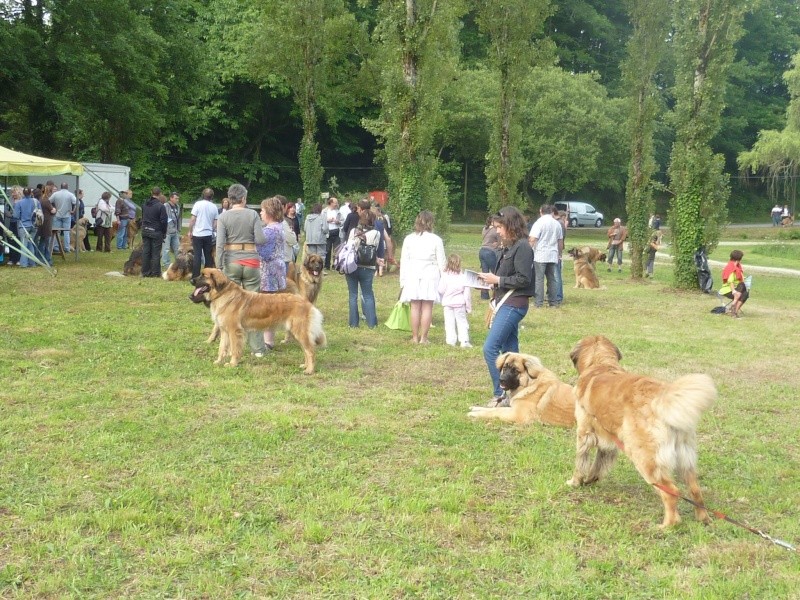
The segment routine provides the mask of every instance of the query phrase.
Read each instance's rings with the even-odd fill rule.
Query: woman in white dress
[[[446,265],[446,259],[442,239],[433,233],[433,214],[428,211],[421,211],[415,220],[414,232],[405,237],[402,247],[400,269],[401,301],[410,303],[410,313],[413,343],[427,344],[434,303],[440,301],[437,289],[440,276]]]

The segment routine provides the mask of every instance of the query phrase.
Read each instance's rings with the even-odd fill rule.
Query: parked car
[[[560,212],[564,212],[568,214],[568,222],[570,227],[577,227],[581,226],[592,225],[599,228],[603,226],[604,218],[603,214],[599,212],[590,204],[584,202],[576,201],[562,202],[553,203]]]

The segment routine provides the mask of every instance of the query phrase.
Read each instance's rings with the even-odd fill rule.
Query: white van
[[[559,201],[554,203],[555,206],[559,211],[568,213],[568,222],[570,227],[576,227],[590,225],[598,228],[603,226],[604,218],[603,214],[599,212],[590,204],[584,202],[576,201],[563,202]]]

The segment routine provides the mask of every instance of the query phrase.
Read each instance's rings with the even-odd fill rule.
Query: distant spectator
[[[655,258],[656,254],[659,249],[658,236],[657,234],[653,234],[648,245],[647,252],[647,260],[645,277],[652,277],[654,273],[654,266]]]
[[[19,262],[19,267],[24,268],[33,267],[37,265],[31,257],[36,257],[36,247],[34,243],[34,237],[36,234],[36,230],[34,222],[34,210],[36,206],[36,202],[32,196],[30,188],[24,188],[22,192],[22,198],[14,204],[13,211],[13,217],[17,222],[17,236],[26,252],[22,252]]]
[[[412,343],[428,344],[428,333],[431,325],[433,304],[439,300],[438,285],[441,274],[447,264],[442,239],[433,232],[433,214],[428,211],[422,211],[417,216],[414,226],[414,232],[407,235],[403,242],[401,253],[400,273],[401,301],[410,302],[411,310]]]
[[[771,218],[773,223],[773,227],[779,226],[781,221],[782,209],[780,205],[776,203],[776,204],[771,210]]]
[[[176,259],[180,246],[181,219],[182,220],[180,203],[179,205],[180,196],[177,191],[173,191],[170,195],[168,201],[165,205],[167,217],[167,231],[162,250],[161,259],[162,269],[166,270],[169,266],[170,262],[170,252]]]
[[[200,274],[201,264],[207,267],[215,267],[212,251],[219,213],[217,208],[213,203],[214,191],[209,188],[205,188],[200,199],[193,205],[189,227],[189,235],[192,241],[193,255],[192,277],[196,278]]]
[[[448,345],[455,346],[457,342],[464,348],[472,347],[469,338],[469,325],[467,315],[472,312],[471,289],[467,284],[467,280],[461,265],[461,257],[457,254],[451,254],[448,258],[446,266],[438,285],[438,291],[442,299],[445,328],[445,340]]]
[[[111,252],[111,230],[114,210],[110,204],[111,195],[109,191],[104,191],[96,206],[96,219],[100,219],[99,224],[95,225],[97,240],[96,247],[96,251]]]
[[[617,256],[618,271],[622,273],[622,256],[624,243],[627,237],[627,228],[623,226],[620,218],[615,218],[613,226],[607,230],[608,244],[608,270],[610,273],[615,255]]]
[[[56,209],[53,222],[53,228],[62,230],[65,252],[71,252],[70,237],[71,219],[77,204],[77,197],[69,191],[69,183],[63,182],[60,190],[52,194],[49,198],[50,202]]]
[[[145,278],[152,277],[152,278],[161,277],[160,261],[163,242],[167,233],[168,219],[160,187],[153,187],[151,196],[146,202],[143,208],[142,221],[142,267],[141,276]]]
[[[312,207],[310,214],[305,219],[304,227],[306,254],[317,254],[325,259],[326,253],[326,248],[327,226],[322,215],[322,205],[319,202]]]

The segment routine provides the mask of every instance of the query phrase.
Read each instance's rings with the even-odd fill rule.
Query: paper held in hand
[[[493,287],[484,281],[478,277],[479,273],[471,270],[465,269],[465,272],[467,280],[467,286],[474,288],[483,289],[490,289]]]

